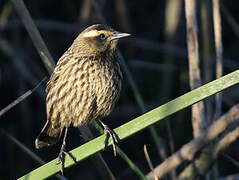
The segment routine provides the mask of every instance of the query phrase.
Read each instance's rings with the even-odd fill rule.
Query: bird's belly
[[[110,114],[114,107],[118,99],[120,93],[121,87],[121,77],[117,71],[113,67],[108,64],[108,66],[94,61],[89,63],[85,71],[78,71],[79,73],[76,78],[70,81],[71,85],[71,89],[74,89],[75,95],[75,99],[72,100],[70,108],[69,113],[72,117],[72,123],[74,126],[78,126],[106,116]]]
[[[117,77],[113,77],[109,78],[101,78],[102,82],[98,84],[98,85],[96,88],[96,104],[97,110],[96,108],[95,118],[105,117],[111,113],[118,99],[120,93],[121,87],[121,82],[119,78]]]

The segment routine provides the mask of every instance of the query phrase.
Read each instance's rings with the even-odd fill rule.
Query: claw
[[[64,151],[65,147],[65,144],[63,143],[59,154],[58,157],[58,159],[57,164],[61,164],[61,174],[64,175],[64,171],[63,173],[64,169],[65,155],[65,149]]]
[[[63,176],[64,167],[65,157],[67,155],[77,164],[76,158],[70,153],[65,150],[66,142],[66,138],[68,127],[67,129],[66,127],[65,132],[62,145],[60,152],[58,156],[58,159],[57,164],[61,164],[61,172]]]
[[[111,137],[112,141],[112,145],[114,154],[115,157],[117,152],[116,149],[116,142],[118,145],[119,141],[119,138],[117,134],[106,125],[102,122],[100,120],[100,122],[104,128],[105,139],[104,144],[105,142],[105,146],[104,149],[107,147],[109,138]]]

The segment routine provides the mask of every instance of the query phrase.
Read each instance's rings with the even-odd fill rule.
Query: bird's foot
[[[114,156],[116,156],[116,151],[117,153],[116,148],[116,142],[118,145],[119,141],[119,138],[117,134],[106,125],[104,123],[100,123],[103,125],[104,128],[105,140],[104,144],[105,142],[105,146],[104,149],[107,147],[109,138],[111,137],[112,141],[112,145],[114,153]]]
[[[63,149],[66,149],[62,146],[64,145],[62,145],[60,152],[58,156],[58,159],[57,164],[61,164],[61,173],[63,176],[64,172],[63,174],[64,168],[65,156],[65,152],[67,152]]]
[[[65,156],[68,155],[72,160],[72,162],[73,160],[76,165],[77,163],[76,158],[70,153],[65,150],[65,145],[62,145],[60,152],[58,156],[58,160],[57,164],[61,164],[61,172],[63,176],[64,172],[63,174],[64,170],[64,168]]]

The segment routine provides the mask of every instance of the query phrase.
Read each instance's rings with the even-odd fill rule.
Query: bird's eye
[[[102,33],[99,35],[101,39],[105,39],[106,35],[105,37],[105,34]]]

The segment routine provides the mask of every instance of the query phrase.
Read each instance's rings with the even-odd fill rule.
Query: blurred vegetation
[[[189,91],[188,65],[186,39],[186,24],[184,6],[184,1],[180,0],[170,0],[158,1],[154,0],[148,1],[132,1],[117,0],[113,1],[97,0],[105,18],[110,26],[119,31],[131,33],[133,37],[120,42],[119,47],[132,74],[142,96],[147,110],[152,109]],[[34,88],[48,74],[31,40],[10,1],[2,0],[0,6],[0,109],[2,109],[30,89]],[[36,1],[24,0],[26,5],[44,40],[55,62],[70,45],[79,32],[89,25],[101,22],[90,0],[72,1],[66,0]],[[47,162],[57,157],[61,143],[43,150],[35,150],[34,141],[46,120],[45,107],[45,84],[43,83],[33,94],[1,117],[1,128],[12,135]],[[215,79],[215,50],[213,38],[212,5],[211,1],[198,1],[197,10],[201,76],[204,84]],[[239,19],[238,8],[238,2],[234,0],[228,1],[224,0],[222,8],[222,34],[224,59],[223,64],[223,75],[239,68],[238,51],[239,27],[237,23]],[[156,124],[155,128],[167,156],[178,150],[183,144],[189,142],[193,137],[190,107],[171,116],[167,120]],[[15,179],[38,167],[38,163],[32,159],[8,139],[4,135],[0,135],[1,146],[0,151],[0,179]],[[151,161],[154,167],[163,161],[163,157],[160,153],[149,131],[145,130],[120,142],[120,147],[137,166],[146,174],[150,171],[143,150],[143,145],[146,144]],[[142,114],[141,110],[136,101],[130,85],[124,75],[123,89],[118,103],[114,111],[105,121],[111,128],[115,128]],[[114,157],[110,147],[101,154],[117,179],[139,179],[130,168],[119,156]],[[70,179],[101,179],[99,174],[90,160],[87,159],[77,165],[66,170],[66,176]],[[222,114],[239,102],[238,86],[223,91],[222,97]],[[218,166],[220,177],[238,173],[238,167],[223,155],[219,155]],[[71,127],[67,140],[67,149],[70,150],[77,147],[84,142],[78,130]],[[235,160],[239,160],[238,142],[235,142],[224,152]],[[208,99],[211,105],[207,110],[207,117],[213,118],[215,101],[213,96]],[[100,134],[90,125],[91,129],[96,135]],[[177,170],[182,170],[186,163]]]

